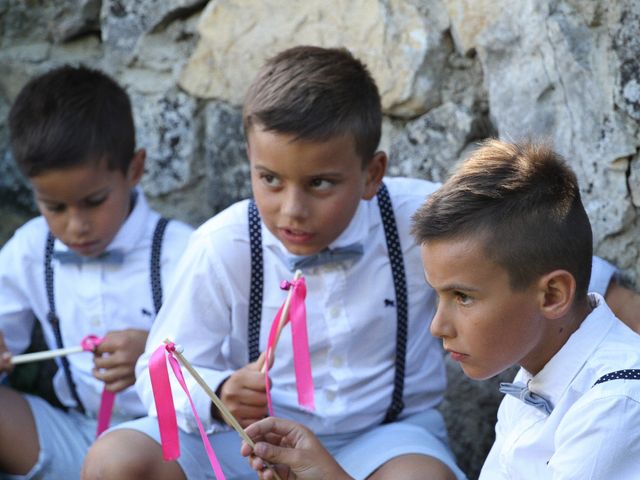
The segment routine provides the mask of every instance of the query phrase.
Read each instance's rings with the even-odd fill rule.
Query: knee
[[[146,450],[139,446],[142,440],[135,437],[142,434],[137,432],[124,430],[118,430],[108,433],[99,438],[90,448],[84,460],[81,475],[82,480],[103,480],[116,479],[121,480],[147,478],[149,461]]]

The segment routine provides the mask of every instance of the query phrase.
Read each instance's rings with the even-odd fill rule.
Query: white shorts
[[[422,454],[436,458],[448,466],[455,474],[459,480],[466,480],[466,476],[457,466],[453,455],[449,448],[445,424],[441,415],[436,409],[430,409],[389,424],[379,425],[363,431],[348,434],[319,436],[320,440],[346,471],[356,479],[364,479],[386,462],[398,456],[408,454]],[[256,474],[250,468],[246,459],[240,455],[241,439],[235,431],[211,433],[208,437],[225,474],[227,480],[240,480],[257,479]],[[198,433],[191,434],[179,430],[181,453],[178,462],[188,480],[204,479],[209,480],[215,478]],[[156,417],[145,417],[115,426],[112,430],[126,428],[142,432],[160,443],[158,424]]]

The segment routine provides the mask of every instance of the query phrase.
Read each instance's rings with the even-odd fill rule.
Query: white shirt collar
[[[605,337],[616,321],[615,315],[611,312],[604,299],[600,294],[590,292],[589,297],[595,307],[592,311],[583,321],[579,328],[572,334],[564,345],[551,359],[538,374],[532,377],[528,374],[530,390],[543,395],[555,405]]]

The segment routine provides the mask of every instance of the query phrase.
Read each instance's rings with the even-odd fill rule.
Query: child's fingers
[[[11,364],[11,360],[12,354],[8,350],[5,343],[4,338],[2,331],[0,331],[0,373],[9,372],[13,370],[13,365]]]
[[[106,369],[98,368],[93,368],[92,373],[95,378],[104,382],[108,383],[113,382],[121,378],[132,375],[128,369],[121,367],[117,367],[115,368]]]

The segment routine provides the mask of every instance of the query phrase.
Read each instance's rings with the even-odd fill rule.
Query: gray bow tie
[[[361,243],[355,243],[347,246],[331,249],[327,248],[313,255],[307,256],[293,256],[288,259],[289,269],[293,271],[300,269],[323,265],[330,263],[338,262],[358,258],[363,254],[363,247]]]
[[[517,383],[504,383],[500,383],[499,391],[506,394],[514,396],[524,402],[525,404],[530,405],[540,410],[544,413],[548,415],[552,412],[553,408],[550,402],[542,396],[530,391],[527,385],[519,382]]]
[[[54,259],[58,260],[62,264],[71,264],[80,265],[85,263],[98,262],[115,265],[121,265],[124,260],[124,252],[118,249],[114,249],[102,253],[96,257],[84,257],[71,250],[65,251],[54,251],[52,255]]]

